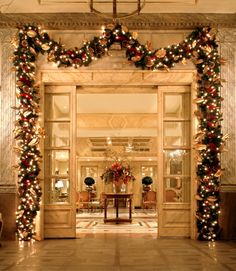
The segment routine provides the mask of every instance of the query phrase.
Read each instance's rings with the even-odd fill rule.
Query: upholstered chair
[[[143,208],[144,209],[146,208],[147,209],[151,208],[156,209],[157,203],[156,192],[154,191],[147,191],[144,196],[143,199],[143,204],[142,202]]]

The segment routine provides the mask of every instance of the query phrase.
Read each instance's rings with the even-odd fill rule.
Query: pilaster
[[[11,107],[15,105],[15,76],[11,69],[12,65],[10,58],[13,53],[13,47],[11,42],[16,32],[12,30],[0,30],[1,50],[1,108],[0,145],[0,153],[1,157],[0,162],[0,170],[1,174],[0,185],[0,211],[2,214],[3,224],[4,224],[2,236],[3,240],[15,240],[15,215],[17,198],[16,195],[16,180],[15,175],[16,173],[13,167],[15,163],[14,142],[14,136],[13,131],[14,127],[15,113]]]

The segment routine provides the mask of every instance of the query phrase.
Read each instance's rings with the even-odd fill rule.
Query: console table
[[[114,222],[117,224],[121,222],[132,222],[132,198],[133,194],[131,193],[107,193],[105,194],[104,195],[104,223],[109,222]],[[119,215],[119,200],[122,199],[126,199],[129,203],[129,218],[120,218]],[[113,199],[115,200],[116,216],[115,218],[107,218],[107,203],[108,199]]]

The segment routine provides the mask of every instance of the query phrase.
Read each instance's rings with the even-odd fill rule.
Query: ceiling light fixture
[[[130,17],[141,13],[139,12],[143,9],[146,0],[109,0],[100,1],[96,0],[89,0],[88,4],[89,2],[90,11],[93,12],[98,15],[103,17],[112,19],[115,21],[118,19],[122,19]],[[132,4],[132,3],[136,5],[136,9],[135,10],[131,12],[126,14],[117,12],[118,8],[117,7],[118,4]],[[94,8],[94,4],[112,4],[112,14],[102,12]]]

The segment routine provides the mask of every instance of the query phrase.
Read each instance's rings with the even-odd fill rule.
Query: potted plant
[[[91,177],[86,177],[84,180],[85,185],[86,183],[87,189],[88,190],[90,191],[94,189],[91,187],[95,184],[95,180]]]
[[[143,190],[145,191],[149,191],[150,190],[150,186],[152,183],[153,182],[152,177],[148,176],[146,176],[142,178]]]

